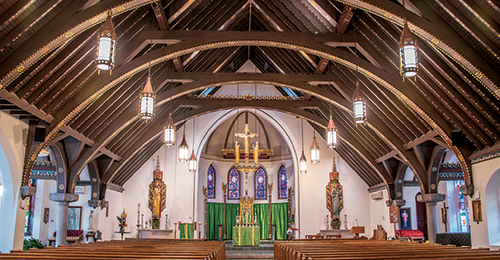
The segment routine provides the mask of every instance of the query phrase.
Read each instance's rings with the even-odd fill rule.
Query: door
[[[419,191],[415,197],[416,208],[417,228],[419,230],[423,232],[425,241],[426,240],[428,240],[427,217],[426,214],[426,207],[425,203],[418,202],[416,198],[417,196],[421,194]]]

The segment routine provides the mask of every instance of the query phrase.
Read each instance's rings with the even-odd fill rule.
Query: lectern
[[[355,234],[355,238],[359,238],[359,234],[361,233],[365,233],[365,227],[363,226],[353,226],[355,227],[351,227],[350,232],[351,234]]]

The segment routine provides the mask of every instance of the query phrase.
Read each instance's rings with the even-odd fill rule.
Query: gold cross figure
[[[250,133],[250,131],[247,123],[245,126],[244,133],[237,133],[236,132],[235,137],[242,138],[244,139],[245,157],[245,172],[249,173],[248,172],[249,159],[250,151],[250,138],[258,137],[259,135],[255,133]]]

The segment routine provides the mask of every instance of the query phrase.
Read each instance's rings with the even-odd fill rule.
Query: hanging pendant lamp
[[[116,41],[116,37],[114,27],[112,21],[112,14],[110,9],[107,14],[107,17],[98,34],[97,40],[96,57],[96,61],[98,72],[99,74],[101,70],[112,70],[114,66],[114,61]]]
[[[189,172],[194,173],[196,173],[197,169],[197,160],[194,152],[194,148],[195,144],[194,145],[195,127],[195,119],[193,119],[193,147],[192,151],[191,156],[188,163],[188,168]]]
[[[141,92],[139,97],[140,103],[139,116],[140,114],[141,119],[145,120],[149,120],[153,118],[155,114],[155,100],[156,96],[152,89],[151,78],[152,77],[148,76],[147,81],[144,87],[144,90]]]
[[[183,138],[180,145],[178,149],[178,160],[183,163],[187,161],[189,157],[189,148],[186,141],[185,134],[185,124],[184,127]]]
[[[316,164],[318,164],[320,161],[320,149],[317,143],[315,135],[315,130],[314,133],[312,145],[310,149],[311,155],[311,163]]]
[[[358,78],[359,72],[358,64],[359,62],[359,57],[357,53],[356,27],[354,24],[355,51],[356,57],[356,89],[353,98],[353,107],[355,122],[357,124],[361,123],[365,123],[367,118],[366,113],[366,100],[359,86],[359,76]]]
[[[403,30],[401,36],[399,45],[400,61],[400,73],[405,77],[411,77],[416,76],[418,69],[418,53],[417,40],[415,36],[411,32],[409,28],[406,19],[404,22]]]
[[[330,149],[333,149],[337,147],[338,141],[337,133],[337,129],[335,126],[331,114],[328,126],[326,131],[327,139],[327,144]]]
[[[303,134],[303,119],[301,119],[302,137],[302,154],[300,159],[299,168],[299,172],[302,174],[306,174],[307,172],[307,160],[304,153]]]
[[[163,128],[164,134],[164,144],[168,147],[170,147],[175,144],[175,126],[172,118],[171,113],[169,113],[166,124]]]
[[[366,101],[359,87],[359,83],[357,82],[356,90],[353,98],[354,112],[355,123],[359,124],[360,123],[365,123],[366,121]]]

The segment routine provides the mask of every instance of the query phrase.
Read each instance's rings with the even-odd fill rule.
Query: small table
[[[338,235],[340,234],[342,238],[352,238],[353,236],[350,232],[350,230],[348,229],[320,229],[320,233],[326,237],[328,235]]]
[[[86,241],[89,242],[89,238],[93,238],[95,243],[94,234],[95,236],[95,232],[89,232],[84,236],[86,237]]]
[[[66,239],[66,243],[69,244],[75,243],[81,238],[79,237],[77,238],[68,238]],[[52,246],[55,245],[56,238],[49,238],[48,241],[48,246]]]
[[[121,234],[121,240],[123,240],[123,234],[128,234],[132,232],[115,232],[113,233]]]
[[[233,245],[240,246],[259,246],[260,244],[260,227],[257,226],[253,227],[235,227],[237,226],[233,227],[233,231],[232,235],[233,237]]]
[[[146,238],[173,238],[173,230],[171,229],[162,229],[164,230],[159,229],[155,230],[156,229],[140,229],[138,230],[139,234],[139,238],[143,239]]]

